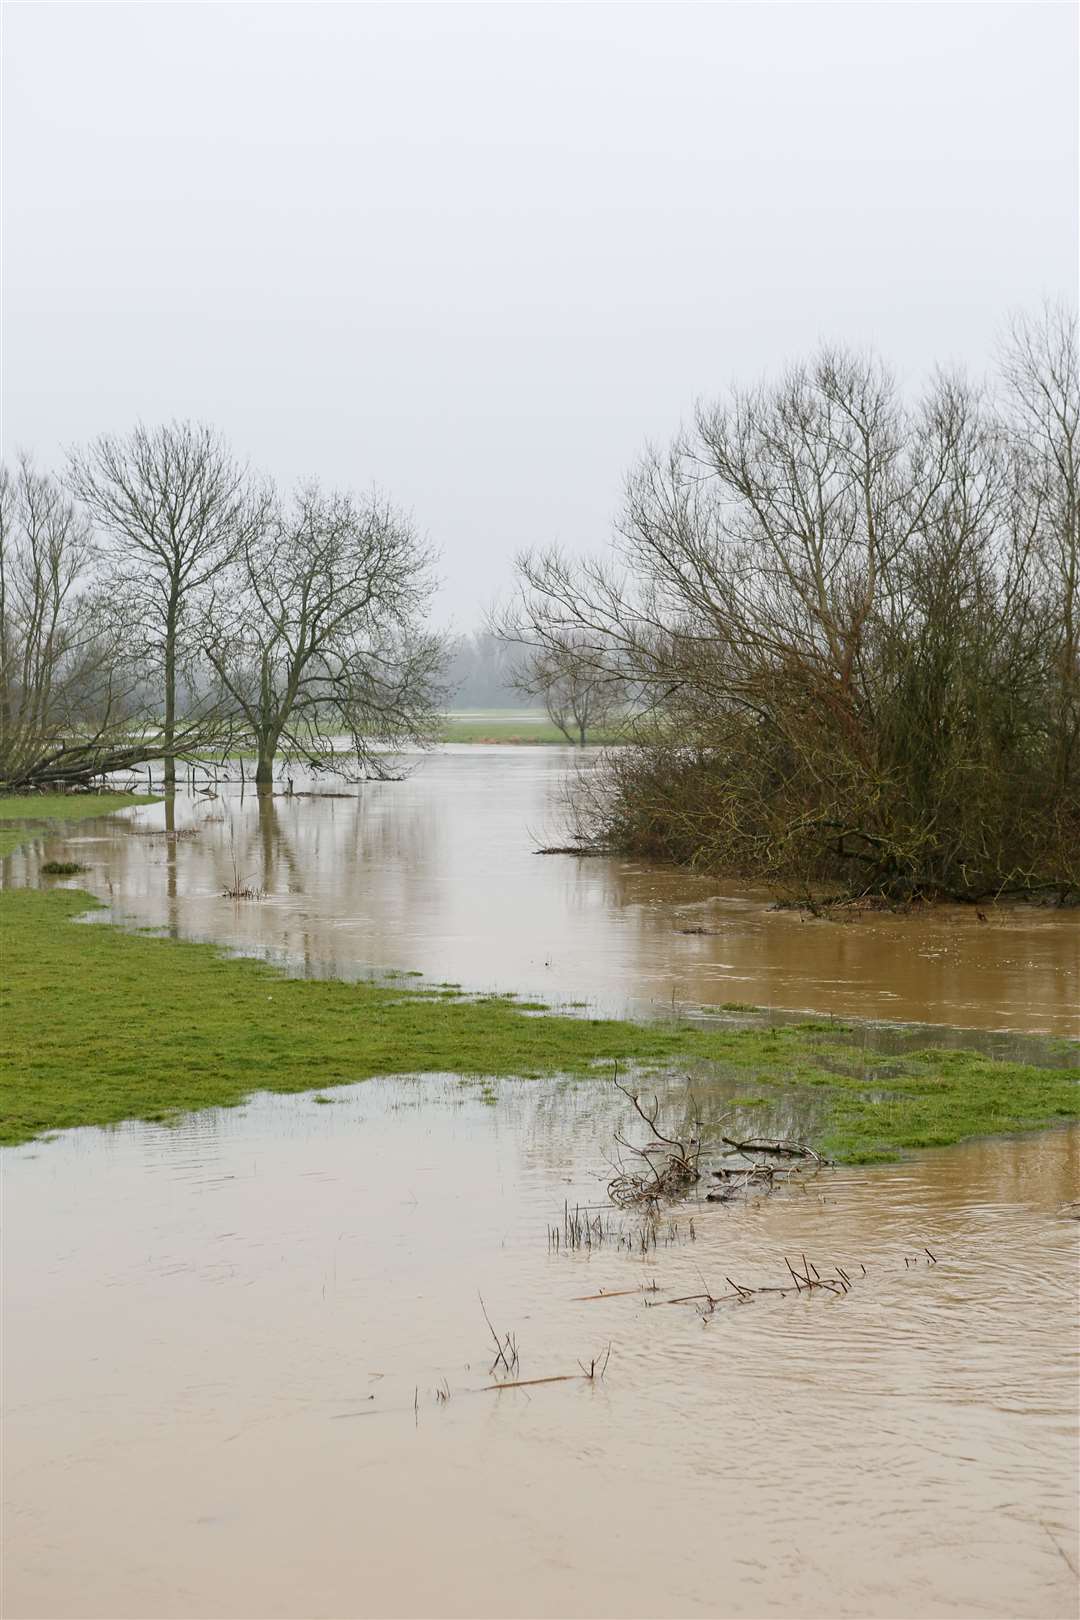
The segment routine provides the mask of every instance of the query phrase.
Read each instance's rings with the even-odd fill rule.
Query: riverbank
[[[59,1129],[132,1120],[168,1120],[198,1109],[233,1106],[257,1091],[294,1092],[338,1086],[382,1075],[437,1073],[479,1076],[604,1075],[616,1061],[644,1072],[709,1063],[745,1080],[749,1092],[810,1090],[822,1125],[814,1145],[838,1161],[860,1163],[890,1160],[911,1149],[944,1145],[972,1136],[1038,1128],[1080,1116],[1080,1086],[1075,1072],[1003,1062],[966,1050],[928,1050],[899,1059],[856,1049],[848,1026],[820,1021],[758,1029],[704,1029],[676,1021],[651,1023],[569,1016],[505,996],[469,996],[453,985],[409,989],[401,980],[376,984],[292,978],[259,962],[226,957],[213,947],[75,922],[99,905],[90,894],[65,890],[10,890],[0,896],[5,1051],[0,1070],[0,1142],[16,1143]]]

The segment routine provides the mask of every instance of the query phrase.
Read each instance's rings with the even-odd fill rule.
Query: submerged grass
[[[822,1022],[745,1030],[564,1016],[504,996],[454,997],[393,985],[295,979],[256,961],[224,957],[216,948],[71,921],[98,903],[82,891],[9,890],[0,896],[3,1053],[0,1059],[0,1142],[17,1143],[59,1128],[134,1120],[168,1120],[192,1110],[237,1104],[254,1091],[318,1091],[380,1075],[444,1072],[478,1076],[586,1075],[614,1061],[668,1072],[705,1061],[754,1088],[812,1088],[815,1107],[828,1120],[817,1148],[849,1163],[895,1158],[902,1150],[951,1142],[967,1136],[1035,1128],[1080,1115],[1080,1086],[1075,1072],[1000,1062],[972,1051],[932,1050],[889,1062],[885,1073],[844,1039],[844,1027]]]
[[[50,830],[49,822],[81,820],[113,811],[157,802],[153,796],[121,793],[25,794],[0,796],[0,857],[10,854],[21,844]]]
[[[468,996],[454,983],[410,990],[400,980],[381,985],[294,979],[256,961],[227,958],[213,947],[72,922],[99,904],[80,890],[13,890],[0,893],[0,1142],[14,1144],[66,1127],[173,1118],[191,1110],[236,1105],[255,1090],[318,1092],[378,1075],[448,1072],[477,1077],[583,1076],[615,1060],[654,1072],[705,1064],[754,1087],[753,1103],[764,1105],[761,1087],[813,1096],[815,1116],[826,1120],[815,1147],[847,1163],[895,1159],[903,1150],[944,1145],[969,1136],[1032,1129],[1080,1116],[1080,1081],[1075,1071],[1001,1062],[974,1051],[928,1049],[899,1059],[860,1051],[844,1025],[820,1020],[755,1029],[713,1029],[565,1016],[509,995]],[[60,822],[154,802],[141,794],[0,796],[0,855]],[[1047,1043],[1059,1059],[1077,1050],[1075,1042]]]

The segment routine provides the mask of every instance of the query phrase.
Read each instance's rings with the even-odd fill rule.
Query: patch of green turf
[[[51,823],[88,819],[113,811],[158,802],[153,796],[115,793],[87,794],[25,794],[0,796],[0,857],[10,854],[21,844],[52,830]]]
[[[568,739],[548,718],[543,710],[492,710],[448,714],[441,717],[437,732],[438,740],[445,743],[490,743],[568,746]],[[591,745],[604,745],[623,740],[616,725],[588,732],[587,742]]]
[[[872,1081],[831,1068],[841,1056],[857,1071],[863,1057],[834,1023],[746,1030],[701,1029],[681,1024],[647,1024],[526,1011],[505,995],[451,999],[385,984],[293,979],[260,962],[223,957],[214,947],[71,922],[98,903],[80,891],[8,890],[0,896],[0,1142],[15,1143],[61,1128],[136,1119],[167,1120],[190,1110],[237,1104],[253,1091],[318,1091],[380,1075],[446,1072],[483,1077],[594,1074],[614,1060],[659,1071],[712,1062],[726,1079],[745,1077],[755,1087],[809,1088],[826,1122],[816,1146],[838,1159],[865,1162],[978,1134],[1035,1128],[1080,1115],[1080,1086],[1075,1072],[1002,1063],[969,1051],[928,1051],[893,1063],[887,1077]]]

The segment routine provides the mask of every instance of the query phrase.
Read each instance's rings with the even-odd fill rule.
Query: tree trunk
[[[260,793],[271,793],[273,786],[273,776],[274,754],[260,749],[255,776],[256,790]]]
[[[165,747],[164,768],[164,787],[167,795],[175,793],[176,779],[176,761],[172,751],[175,733],[176,667],[176,637],[177,595],[175,588],[168,603],[164,652],[164,738]]]

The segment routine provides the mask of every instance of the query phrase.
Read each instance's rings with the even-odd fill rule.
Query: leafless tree
[[[432,732],[444,648],[440,638],[425,631],[423,620],[433,588],[431,555],[405,518],[383,499],[324,492],[309,484],[287,506],[268,508],[258,532],[247,535],[239,554],[218,579],[203,636],[205,654],[256,743],[258,788],[269,791],[279,751],[317,768],[342,761],[334,752],[333,731],[348,731],[357,761],[378,773],[378,747],[422,740]]]
[[[1072,323],[1051,317],[1016,327],[1007,355],[1008,395],[987,394],[958,377],[935,376],[921,402],[910,406],[875,358],[827,350],[778,381],[698,409],[693,426],[665,452],[649,453],[631,475],[613,558],[576,562],[554,551],[519,558],[519,594],[502,619],[503,632],[557,660],[568,653],[586,678],[619,678],[635,699],[637,747],[614,754],[590,809],[603,841],[719,869],[805,882],[841,876],[847,885],[896,894],[1080,888],[1080,792],[1077,735],[1076,359]]]
[[[590,733],[610,725],[621,712],[625,703],[623,684],[615,675],[591,668],[587,660],[580,657],[577,639],[572,636],[557,644],[552,643],[530,650],[517,666],[514,678],[515,689],[526,695],[542,697],[548,717],[569,743],[585,747]]]
[[[1052,713],[1056,780],[1062,793],[1074,779],[1080,747],[1080,362],[1075,315],[1066,307],[1050,305],[1036,317],[1018,317],[1011,322],[1001,355],[1001,369],[1007,386],[1006,419],[1020,465],[1018,485],[1019,521],[1030,535],[1042,576],[1044,625],[1057,678]]]
[[[57,482],[23,457],[13,469],[0,469],[0,783],[8,790],[85,786],[95,777],[161,757],[165,740],[159,720],[147,713],[143,700],[146,673],[131,648],[130,630],[111,593],[95,582],[93,540],[86,517],[76,509]],[[203,739],[187,726],[178,735],[193,746]]]
[[[178,728],[189,727],[199,716],[196,626],[199,598],[260,528],[265,501],[217,433],[208,426],[184,421],[149,429],[141,425],[125,436],[103,435],[86,448],[72,452],[69,463],[71,487],[97,530],[113,600],[126,616],[132,645],[137,642],[148,669],[155,670],[160,681],[166,791],[175,786]],[[180,721],[177,698],[185,684],[194,709]]]

